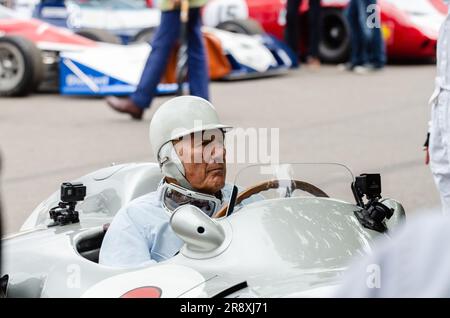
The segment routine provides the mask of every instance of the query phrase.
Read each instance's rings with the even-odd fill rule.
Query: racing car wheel
[[[237,196],[235,201],[235,205],[240,204],[244,200],[258,193],[272,189],[279,189],[281,184],[283,186],[290,183],[291,187],[289,189],[290,193],[298,189],[304,191],[317,197],[329,197],[324,191],[313,185],[309,183],[303,181],[295,180],[282,180],[276,179],[274,180],[268,180],[256,185],[249,188],[244,191]],[[225,216],[229,205],[225,205],[225,206],[215,214],[214,218],[219,218]]]
[[[34,91],[40,85],[44,75],[44,66],[42,60],[42,53],[32,41],[20,36],[0,36],[0,96],[24,96]]]

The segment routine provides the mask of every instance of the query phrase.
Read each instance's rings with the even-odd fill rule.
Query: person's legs
[[[287,0],[286,11],[286,16],[285,37],[285,41],[288,45],[295,53],[295,54],[299,55],[299,49],[298,45],[299,41],[299,22],[298,9],[301,4],[302,0]]]
[[[374,33],[372,37],[372,39],[370,47],[369,63],[375,67],[376,68],[382,68],[385,66],[386,62],[385,44],[383,39],[382,36],[381,29],[376,27],[373,31]]]
[[[308,14],[309,24],[309,56],[315,58],[319,58],[319,47],[321,32],[321,0],[309,0],[309,10]]]
[[[450,91],[442,91],[437,99],[436,103],[432,109],[432,123],[431,127],[429,148],[430,156],[430,167],[437,187],[441,198],[442,206],[442,210],[444,214],[450,214],[450,154],[449,150],[450,144],[450,126],[449,110],[450,104]]]
[[[350,30],[351,52],[350,59],[350,63],[352,67],[356,66],[361,65],[362,61],[361,54],[362,47],[361,38],[361,33],[359,15],[359,6],[358,2],[361,0],[351,0],[346,10],[345,15],[346,15]]]
[[[146,64],[142,73],[140,81],[135,92],[130,97],[135,104],[142,109],[148,108],[150,105],[156,91],[156,89],[166,68],[171,51],[179,37],[180,29],[180,13],[179,9],[174,11],[170,11],[162,12],[160,25],[156,32],[152,42],[152,50],[147,60]]]
[[[359,47],[359,58],[358,65],[366,65],[368,62],[368,46],[370,42],[371,32],[367,23],[368,17],[367,13],[368,1],[370,0],[356,0],[357,24]]]
[[[205,47],[201,30],[201,14],[200,9],[191,9],[189,13],[188,36],[188,75],[190,94],[192,95],[201,97],[207,100],[209,99],[209,89],[208,91],[209,78],[207,58],[205,50]]]

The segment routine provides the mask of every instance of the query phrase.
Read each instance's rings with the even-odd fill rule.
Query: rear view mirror
[[[229,244],[231,240],[231,229],[227,229],[229,225],[227,221],[223,222],[219,222],[212,219],[198,208],[192,205],[183,205],[175,210],[172,215],[170,220],[170,224],[174,232],[186,243],[181,252],[184,255],[191,258],[207,258],[221,253]]]

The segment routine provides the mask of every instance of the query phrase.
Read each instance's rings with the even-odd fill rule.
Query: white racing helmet
[[[173,146],[172,141],[191,134],[192,133],[215,129],[230,129],[232,126],[225,125],[220,122],[216,111],[212,104],[203,98],[192,96],[181,96],[172,99],[164,103],[154,114],[150,124],[149,135],[153,152],[164,176],[174,178],[183,188],[192,189],[192,187],[186,179],[184,167]]]

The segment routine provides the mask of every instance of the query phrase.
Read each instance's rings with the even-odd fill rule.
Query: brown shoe
[[[141,120],[143,116],[144,111],[140,108],[129,98],[118,98],[114,96],[108,96],[107,98],[106,96],[106,101],[109,106],[116,111],[122,113],[126,113],[130,115],[133,119],[137,120]]]

